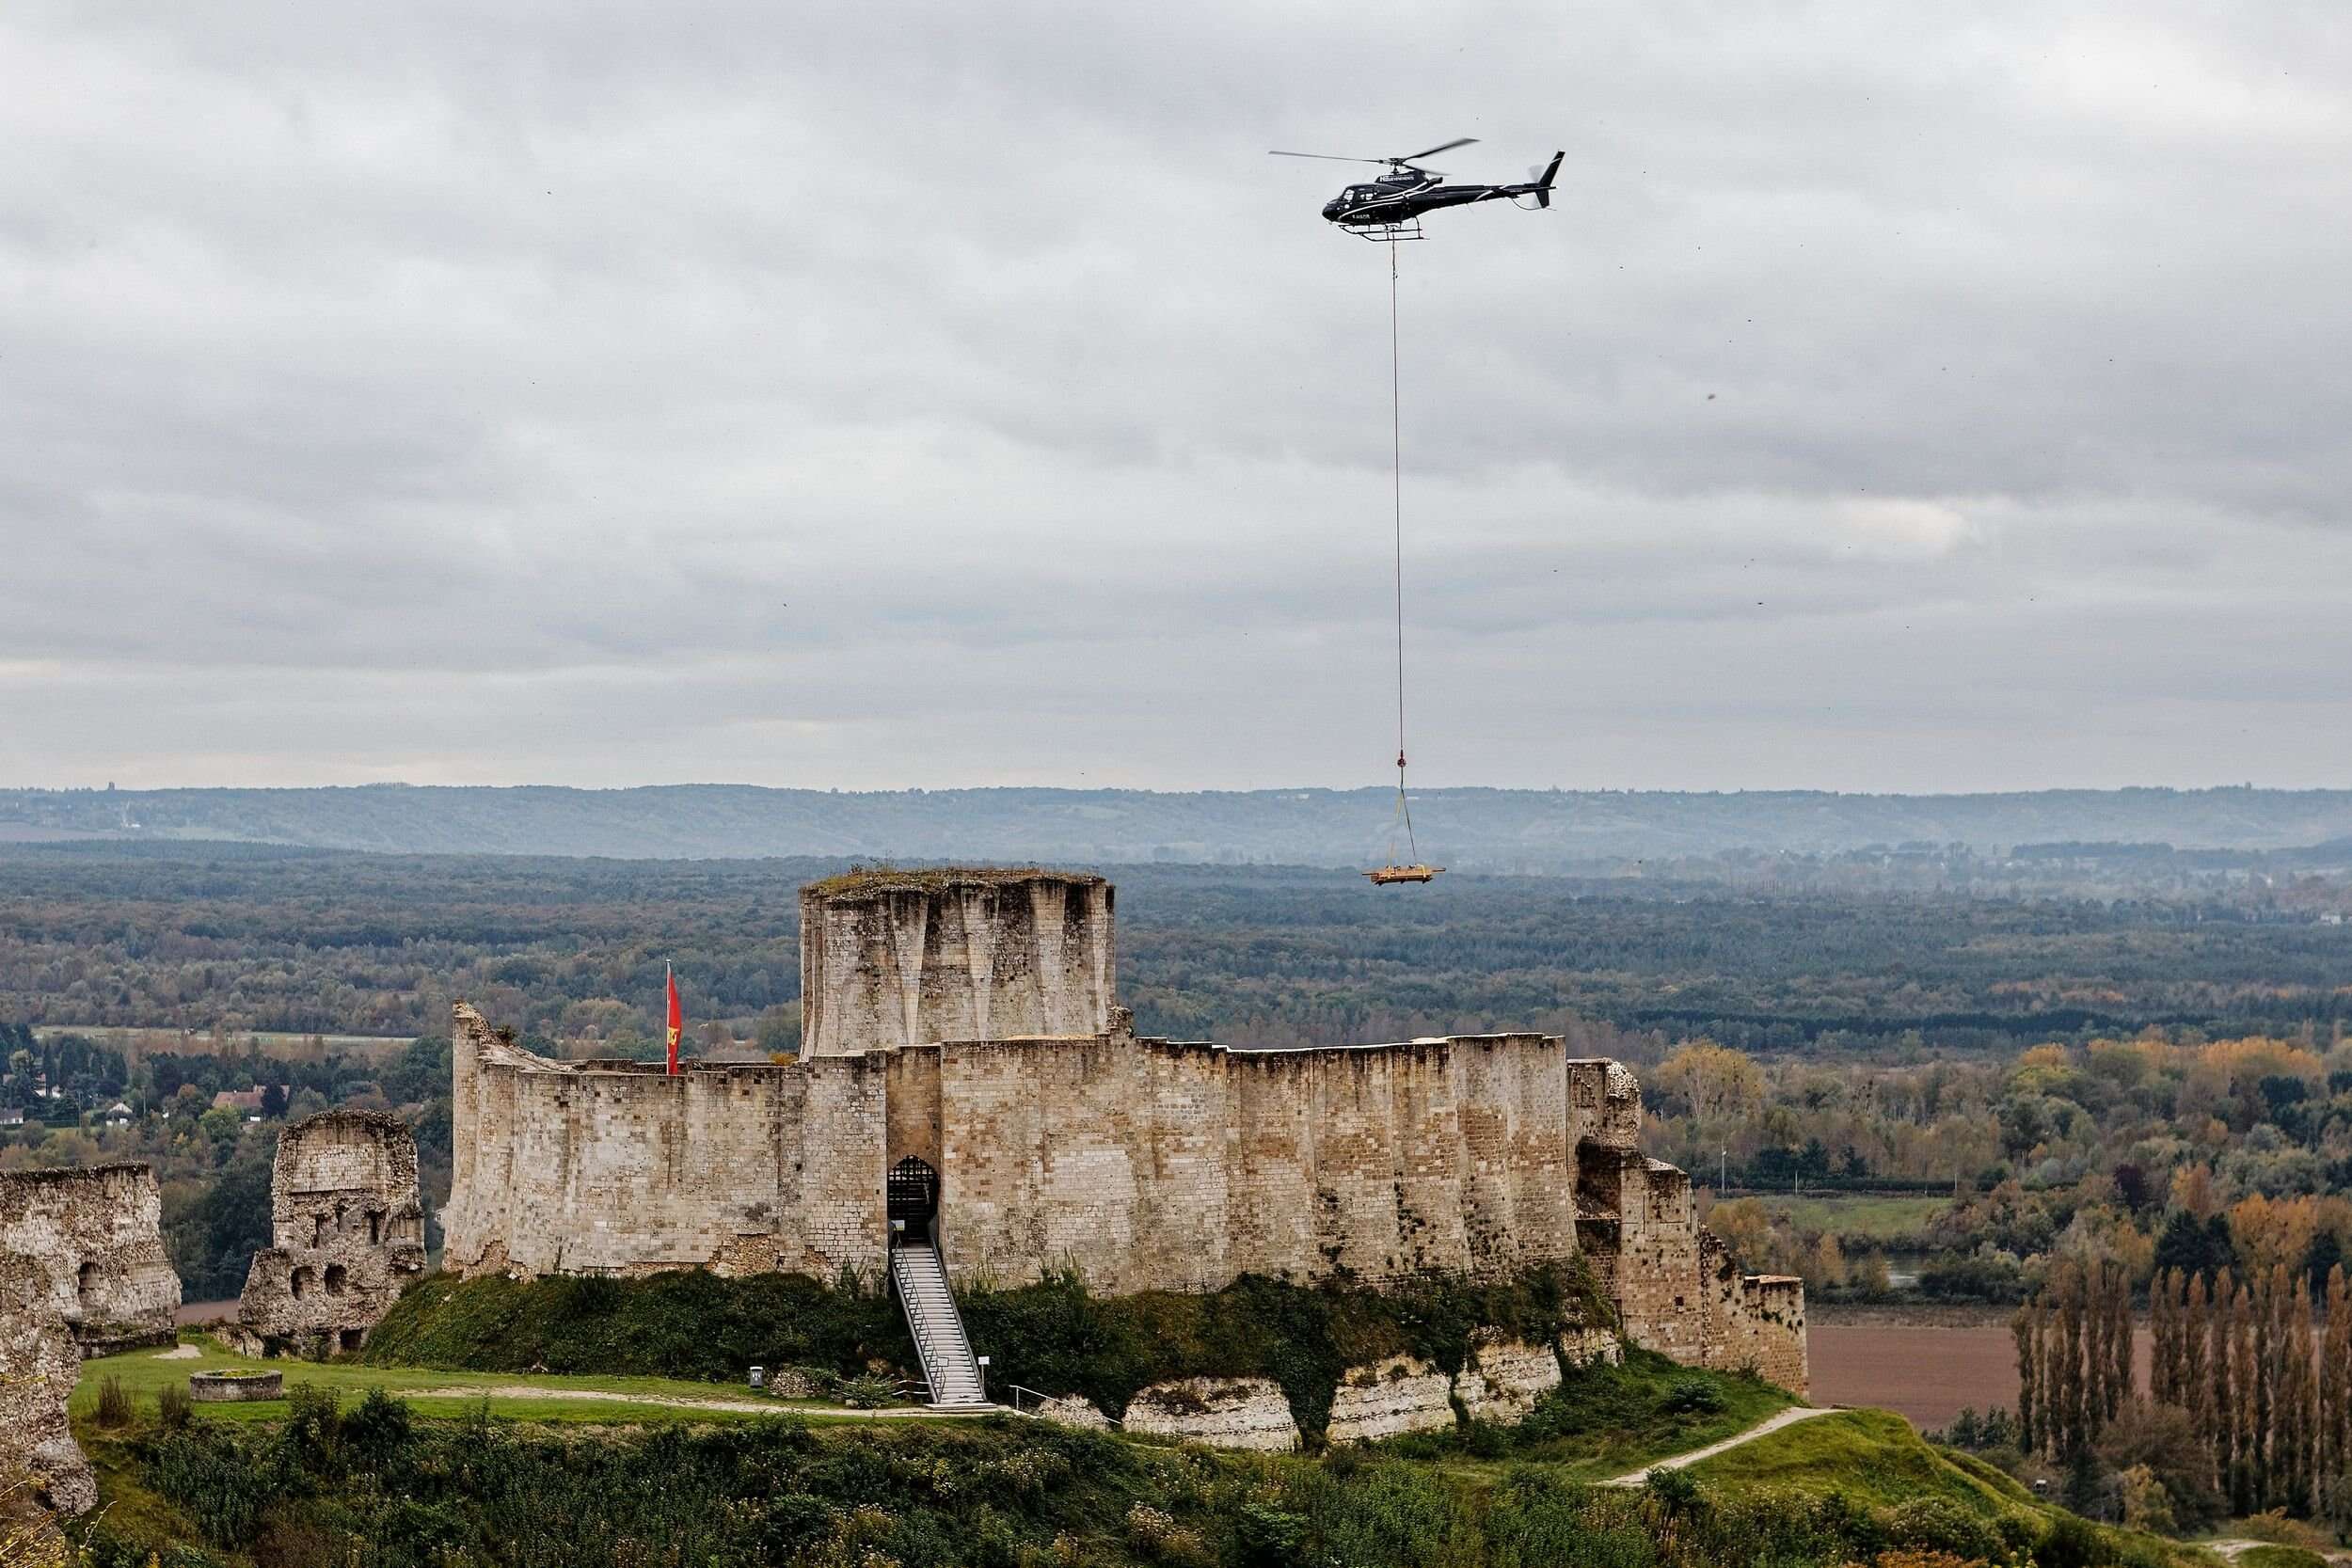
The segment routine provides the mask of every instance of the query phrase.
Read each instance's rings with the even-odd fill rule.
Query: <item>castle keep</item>
[[[1583,1254],[1616,1302],[1629,1338],[1699,1365],[1751,1365],[1799,1391],[1806,1385],[1803,1288],[1794,1280],[1745,1276],[1696,1221],[1688,1177],[1639,1153],[1639,1085],[1620,1063],[1570,1059],[1558,1037],[1506,1033],[1327,1049],[1252,1051],[1139,1037],[1115,997],[1114,889],[1098,877],[1029,872],[856,873],[803,892],[803,1054],[792,1064],[690,1064],[675,1077],[656,1064],[553,1062],[514,1045],[461,1002],[453,1028],[453,1181],[445,1218],[447,1267],[465,1273],[635,1275],[679,1267],[821,1274],[889,1271],[918,1306],[924,1280],[901,1276],[915,1253],[946,1281],[1016,1283],[1068,1266],[1098,1292],[1212,1290],[1251,1273],[1304,1281],[1343,1274],[1378,1285],[1433,1269],[1492,1277]]]

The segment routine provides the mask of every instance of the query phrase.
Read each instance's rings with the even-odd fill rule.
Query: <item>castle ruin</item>
[[[182,1287],[164,1248],[160,1231],[161,1194],[151,1167],[140,1163],[0,1173],[0,1477],[30,1479],[33,1500],[64,1515],[79,1514],[96,1504],[93,1472],[72,1438],[66,1410],[85,1354],[171,1340]],[[0,1519],[16,1513],[24,1497],[0,1497]]]
[[[398,1117],[372,1111],[336,1110],[310,1117],[287,1128],[278,1141],[272,1176],[273,1245],[255,1254],[239,1302],[239,1338],[252,1350],[283,1343],[305,1350],[354,1351],[424,1264],[423,1223],[414,1136]]]
[[[145,1164],[123,1163],[95,1166],[0,1173],[0,1251],[29,1259],[44,1300],[84,1350],[97,1354],[171,1339],[182,1288],[160,1236],[161,1193],[152,1170]]]
[[[460,1273],[643,1275],[668,1269],[894,1274],[917,1241],[945,1281],[1018,1283],[1068,1267],[1098,1292],[1215,1290],[1248,1273],[1306,1282],[1339,1275],[1383,1286],[1432,1270],[1488,1278],[1584,1256],[1618,1307],[1628,1338],[1700,1366],[1750,1366],[1801,1393],[1808,1381],[1802,1284],[1743,1275],[1696,1218],[1687,1175],[1640,1154],[1641,1103],[1634,1075],[1617,1062],[1570,1059],[1560,1037],[1518,1032],[1333,1048],[1256,1051],[1139,1037],[1115,995],[1114,889],[1100,878],[1039,871],[855,872],[803,889],[803,1054],[789,1064],[560,1063],[520,1049],[461,1002],[453,1029],[453,1181],[445,1218],[447,1266]]]

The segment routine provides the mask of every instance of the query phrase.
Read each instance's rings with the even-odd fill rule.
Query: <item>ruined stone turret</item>
[[[916,871],[862,871],[811,884],[802,894],[803,1054],[833,1055],[950,1040],[1095,1036],[1109,1028],[1115,998],[1112,888],[1100,877],[1033,870],[942,869]]]
[[[161,1193],[152,1170],[144,1164],[118,1164],[87,1167],[0,1173],[0,1250],[33,1261],[51,1307],[82,1347],[98,1354],[140,1344],[170,1342],[182,1288],[165,1249],[160,1231]]]
[[[341,1350],[356,1349],[409,1280],[421,1275],[424,1263],[423,1224],[414,1137],[398,1118],[376,1112],[342,1109],[309,1117],[288,1128],[280,1137],[272,1176],[273,1245],[255,1255],[239,1305],[239,1324],[247,1340]]]

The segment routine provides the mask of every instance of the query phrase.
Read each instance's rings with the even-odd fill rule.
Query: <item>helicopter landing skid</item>
[[[1403,223],[1351,228],[1348,231],[1366,242],[1391,244],[1422,239],[1423,234],[1419,219],[1415,218]]]

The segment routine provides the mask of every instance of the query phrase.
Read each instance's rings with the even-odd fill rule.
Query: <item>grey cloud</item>
[[[1372,152],[1476,134],[1450,168],[1494,178],[1568,148],[1556,210],[1445,214],[1402,261],[1410,601],[1422,765],[1454,782],[1906,787],[2343,776],[2347,388],[2352,40],[2309,7],[2004,6],[1934,14],[1876,7],[1190,7],[420,6],[367,15],[251,2],[190,13],[89,5],[17,7],[0,24],[0,136],[40,153],[0,166],[0,767],[20,780],[166,782],[735,778],[777,783],[1345,784],[1378,774],[1387,659],[1387,257],[1314,219],[1345,166],[1266,160],[1270,145]]]

